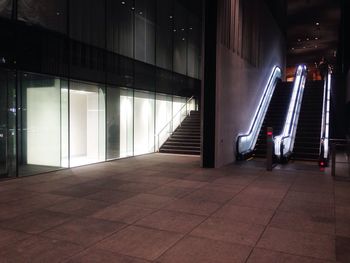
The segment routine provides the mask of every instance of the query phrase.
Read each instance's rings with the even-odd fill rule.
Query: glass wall
[[[0,16],[3,17],[7,18],[11,18],[12,12],[12,0],[0,0]]]
[[[135,91],[134,96],[134,155],[138,155],[147,153],[154,152],[154,135],[155,121],[154,114],[155,102],[154,93],[148,92]]]
[[[106,0],[102,1],[96,0],[0,0],[0,17],[19,20],[21,26],[26,24],[48,29],[50,33],[59,32],[52,35],[57,39],[48,45],[49,38],[40,38],[40,34],[46,33],[36,28],[39,33],[22,45],[33,43],[38,49],[33,48],[36,52],[24,50],[28,55],[38,52],[48,53],[63,52],[63,49],[71,55],[70,59],[74,67],[79,66],[79,69],[74,69],[71,77],[91,81],[101,82],[98,71],[106,71],[103,60],[107,57],[109,52],[146,63],[150,65],[198,79],[201,49],[201,11],[201,1],[195,0],[186,2],[175,0],[126,0],[122,1]],[[88,70],[94,70],[95,79],[83,77],[89,74]],[[56,74],[56,72],[48,71],[39,71],[45,73]],[[52,49],[53,45],[57,46],[57,52]],[[79,70],[84,71],[81,75],[77,74]],[[62,54],[58,54],[59,58],[62,59]],[[64,65],[68,62],[65,57]],[[69,43],[65,43],[69,36]],[[32,70],[25,67],[23,70]],[[31,67],[36,63],[32,62]],[[30,35],[34,36],[34,31]]]
[[[15,102],[15,76],[14,72],[0,69],[0,74],[0,177],[5,176],[11,177],[16,175],[16,144],[15,146],[16,138],[15,134],[16,130],[15,120],[16,118],[15,111],[16,107]]]
[[[105,160],[105,113],[104,92],[102,88],[97,85],[72,81],[70,84],[70,91],[69,95],[70,101],[70,167],[94,163]]]
[[[49,29],[63,33],[66,33],[67,29],[67,1],[57,0],[17,0],[18,18],[19,20],[44,27]]]
[[[48,76],[26,73],[20,74],[20,84],[17,91],[17,101],[19,108],[17,123],[18,127],[18,162],[20,175],[26,175],[55,170],[64,167],[68,167],[67,159],[68,155],[68,119],[67,110],[68,106],[67,93],[68,89],[66,80]]]
[[[13,71],[0,70],[0,97],[0,176],[23,176],[53,171],[63,168],[72,167],[155,152],[159,146],[159,138],[163,142],[179,124],[188,110],[195,107],[194,102],[188,103],[188,98],[121,87],[106,86],[95,83],[77,81],[46,75],[22,72],[18,72],[18,83],[16,87],[16,75]]]

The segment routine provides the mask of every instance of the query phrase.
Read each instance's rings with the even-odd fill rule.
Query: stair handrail
[[[182,112],[185,107],[186,107],[186,115],[184,116],[188,116],[190,111],[191,110],[187,109],[187,105],[194,99],[194,96],[191,96],[181,108],[177,111],[175,115],[173,115],[172,119],[160,130],[156,136],[157,138],[157,151],[159,151],[160,147],[159,139],[161,134],[169,125],[169,124],[173,123],[174,119]],[[181,127],[181,126],[183,119],[181,119],[181,115],[180,116],[180,122],[179,126]],[[174,130],[170,132],[168,133],[171,134],[172,134]],[[173,124],[172,125],[173,127]]]
[[[320,140],[319,161],[320,166],[328,166],[329,154],[329,133],[330,111],[331,89],[331,77],[332,73],[331,69],[329,69],[324,79],[323,103],[322,114],[321,131]]]
[[[290,102],[285,122],[281,134],[274,137],[275,149],[275,153],[278,158],[282,160],[288,155],[292,153],[294,145],[295,136],[300,112],[300,109],[303,97],[303,94],[305,86],[307,69],[305,65],[299,65],[296,72],[295,77],[294,85]]]
[[[281,78],[281,70],[278,66],[274,66],[271,72],[262,97],[261,98],[248,132],[244,134],[239,134],[236,141],[236,145],[237,159],[239,160],[244,159],[244,155],[250,153],[254,148],[265,117],[267,111],[278,80]]]

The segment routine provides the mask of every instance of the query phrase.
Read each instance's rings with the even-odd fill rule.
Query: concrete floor
[[[272,172],[265,171],[262,166],[231,165],[220,169],[199,169],[199,157],[193,157],[153,154],[144,156],[72,169],[20,179],[0,182],[0,262],[167,262],[196,263],[231,262],[299,262],[350,262],[350,182],[333,182],[328,172],[320,172],[317,167],[305,170],[295,169],[277,169]]]

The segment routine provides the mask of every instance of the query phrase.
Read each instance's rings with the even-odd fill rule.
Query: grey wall
[[[227,47],[221,40],[220,29],[218,29],[217,50],[216,108],[216,139],[215,166],[219,167],[234,161],[236,152],[236,139],[239,133],[246,132],[249,128],[252,119],[270,73],[274,65],[278,65],[284,72],[285,64],[285,42],[283,34],[263,1],[256,0],[259,14],[256,18],[253,28],[259,32],[258,35],[253,36],[251,40],[256,46],[258,57],[254,59],[255,63],[249,62],[241,56],[240,52]],[[236,37],[241,38],[243,34],[240,34]],[[244,43],[238,48],[244,48]],[[218,18],[220,19],[220,5]],[[245,10],[242,14],[248,14]],[[218,24],[220,27],[220,20]]]

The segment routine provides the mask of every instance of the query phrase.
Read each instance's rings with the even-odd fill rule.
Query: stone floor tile
[[[248,207],[229,205],[225,205],[224,207],[220,208],[217,212],[212,215],[212,217],[223,218],[224,218],[235,221],[246,223],[254,224],[267,225],[270,221],[275,211],[270,209],[262,209],[258,208]]]
[[[96,186],[89,184],[80,184],[64,188],[59,190],[53,191],[51,193],[60,195],[72,197],[81,198],[86,196],[97,192],[102,189],[98,186]]]
[[[78,216],[87,216],[105,208],[111,204],[107,204],[109,203],[94,200],[90,200],[81,198],[76,198],[60,203],[47,208],[46,209],[46,210],[64,213],[67,214]]]
[[[303,256],[307,256],[327,260],[335,260],[335,238],[334,236],[300,232],[291,231],[277,228],[269,227],[264,233],[258,243],[257,247],[288,253]]]
[[[12,245],[16,243],[18,241],[24,240],[25,239],[31,237],[31,235],[21,232],[5,229],[0,228],[0,248],[10,245]]]
[[[217,179],[213,181],[213,184],[217,184],[230,185],[228,184],[237,185],[241,185],[246,186],[253,182],[257,177],[258,176],[252,176],[234,175],[230,175],[232,176],[227,176],[220,178]]]
[[[166,196],[175,198],[179,198],[183,197],[188,194],[194,191],[195,191],[195,189],[186,187],[178,187],[172,186],[165,185],[158,187],[148,192],[148,193],[162,196]]]
[[[131,224],[140,219],[148,215],[153,212],[154,212],[154,209],[138,207],[136,206],[123,205],[121,204],[115,204],[117,205],[112,205],[92,215],[95,218],[113,221],[123,222],[124,223]]]
[[[99,249],[91,248],[75,256],[66,262],[67,263],[100,263],[104,262],[113,263],[146,263],[150,261],[148,261],[127,256]]]
[[[52,239],[66,241],[77,244],[83,246],[87,246],[97,242],[119,230],[125,226],[124,224],[114,222],[91,218],[77,218],[62,224],[49,230],[42,233],[39,235]]]
[[[15,218],[1,222],[1,227],[20,231],[31,234],[35,234],[40,233],[53,227],[61,224],[71,219],[71,217],[65,214],[61,213],[44,210],[38,210],[24,216],[19,216]]]
[[[156,262],[167,263],[193,263],[197,262],[204,263],[244,263],[249,254],[252,248],[243,245],[235,244],[214,240],[206,239],[195,237],[187,237],[179,242],[160,257]]]
[[[136,195],[137,195],[137,193],[127,192],[112,190],[106,189],[104,189],[92,194],[85,197],[85,199],[100,201],[113,204],[114,203],[118,203],[124,200],[132,197]]]
[[[174,201],[174,199],[169,197],[142,193],[135,196],[125,200],[121,202],[121,204],[126,205],[132,205],[139,206],[145,208],[154,208],[154,209],[163,207],[173,201]]]
[[[20,215],[23,215],[34,211],[37,209],[30,207],[17,207],[10,204],[0,204],[0,221],[9,219],[14,218]]]
[[[324,218],[331,218],[335,216],[334,210],[334,206],[327,206],[316,203],[307,202],[298,200],[284,200],[278,208],[279,211],[291,212],[292,213],[305,213],[315,217]]]
[[[205,189],[200,189],[186,196],[186,199],[190,199],[202,201],[206,201],[220,203],[224,203],[228,201],[234,197],[236,193],[234,191],[232,192],[216,190],[212,190],[207,188]]]
[[[179,212],[163,210],[160,210],[156,212],[147,216],[141,220],[135,223],[136,225],[148,227],[157,229],[162,230],[172,231],[173,232],[186,233],[190,231],[195,227],[205,220],[206,217],[190,214]]]
[[[142,183],[132,182],[128,182],[117,187],[116,190],[131,192],[140,193],[144,193],[152,190],[158,187],[160,185],[156,184]]]
[[[333,194],[323,193],[311,193],[301,192],[289,191],[285,198],[286,201],[295,201],[315,203],[320,205],[329,206],[334,206],[334,196]]]
[[[221,218],[209,218],[191,232],[191,235],[217,240],[228,242],[241,244],[245,245],[254,246],[258,240],[261,234],[264,230],[264,226],[260,225],[243,223]]]
[[[274,216],[270,224],[270,226],[284,229],[304,232],[324,234],[335,235],[335,217],[327,217],[313,216],[309,214],[304,213],[300,213],[286,212],[278,211]]]
[[[282,200],[282,197],[272,197],[268,195],[261,194],[255,193],[257,194],[251,193],[244,193],[242,192],[235,196],[229,203],[230,205],[244,206],[256,208],[269,209],[276,209],[280,204]]]
[[[66,259],[81,251],[82,247],[74,244],[55,240],[52,240],[36,236],[32,237],[24,240],[14,244],[12,244],[7,247],[0,250],[0,259],[2,262],[11,263],[25,262],[42,263],[46,262],[55,263],[61,262]],[[7,259],[3,262],[2,259]]]
[[[148,260],[154,260],[162,254],[180,239],[182,235],[177,233],[146,228],[134,226],[129,226],[101,242],[97,245],[97,249],[98,248],[130,256],[141,258]]]
[[[337,236],[336,239],[336,260],[343,263],[350,262],[350,238]]]
[[[175,211],[185,212],[194,214],[207,216],[211,214],[217,210],[219,208],[220,208],[221,204],[216,203],[207,201],[195,200],[183,198],[175,201],[164,207],[164,209]]]
[[[170,186],[176,187],[193,188],[200,188],[207,185],[209,183],[205,182],[201,182],[189,180],[177,179],[165,185]]]
[[[288,254],[285,253],[268,250],[265,249],[255,248],[249,258],[247,262],[248,263],[329,263],[330,261],[326,261],[314,258],[309,257],[305,257]]]
[[[13,190],[8,190],[0,191],[0,203],[7,203],[13,201],[25,199],[35,196],[36,196],[36,194],[32,192],[24,190],[12,189]]]
[[[350,207],[346,207],[338,206],[336,208],[336,234],[339,236],[347,237],[350,238]]]

